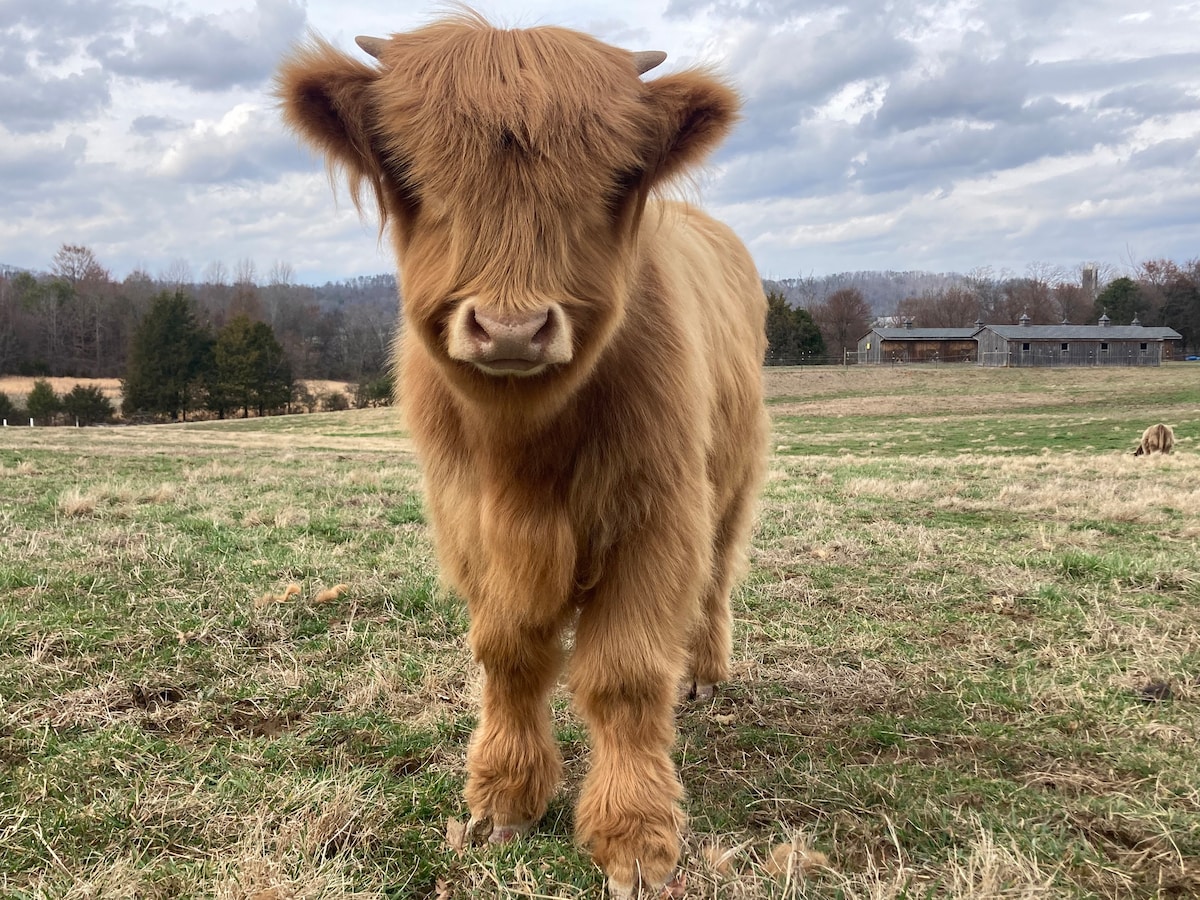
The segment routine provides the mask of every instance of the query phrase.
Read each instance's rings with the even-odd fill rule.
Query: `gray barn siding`
[[[1176,335],[1171,329],[1134,326],[1063,326],[989,326],[979,333],[979,363],[986,366],[1042,367],[1049,366],[1159,366],[1163,358],[1164,342]]]
[[[974,338],[975,328],[955,329],[880,328],[876,327],[858,342],[858,360],[862,363],[925,362],[974,362],[977,358],[977,344]]]
[[[960,329],[875,328],[858,342],[858,360],[863,363],[976,361],[983,366],[1045,367],[1068,366],[1157,366],[1173,357],[1174,341],[1181,339],[1179,333],[1167,327],[1119,326],[1080,326],[1063,324],[1042,326],[1026,325],[999,325]]]

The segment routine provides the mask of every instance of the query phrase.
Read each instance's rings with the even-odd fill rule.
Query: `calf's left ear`
[[[698,164],[728,135],[738,118],[740,101],[735,91],[716,78],[703,72],[691,71],[666,76],[647,83],[649,102],[653,106],[656,126],[648,169],[653,182],[662,182],[674,178],[690,167]]]

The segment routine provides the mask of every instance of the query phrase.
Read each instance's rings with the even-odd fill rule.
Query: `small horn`
[[[644,74],[664,62],[667,57],[667,53],[660,51],[641,51],[633,54],[634,63],[639,75]]]
[[[382,54],[389,42],[387,39],[379,38],[368,36],[357,36],[354,41],[364,52],[378,60],[382,60]]]

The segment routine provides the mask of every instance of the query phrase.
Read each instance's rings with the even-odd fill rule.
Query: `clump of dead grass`
[[[70,518],[85,518],[93,515],[97,512],[98,500],[97,496],[78,487],[73,487],[60,494],[56,505],[61,514]]]

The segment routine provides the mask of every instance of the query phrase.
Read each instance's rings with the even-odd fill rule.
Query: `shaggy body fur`
[[[724,136],[736,115],[736,97],[723,85],[700,71],[641,81],[630,54],[565,29],[501,31],[464,16],[380,42],[380,67],[361,63],[317,42],[286,60],[278,78],[287,122],[348,175],[357,201],[364,187],[374,193],[400,261],[406,325],[399,349],[399,398],[422,461],[428,505],[443,573],[470,605],[470,647],[485,673],[481,717],[468,752],[467,799],[476,827],[499,841],[522,832],[542,816],[562,772],[549,717],[549,694],[565,665],[577,709],[588,724],[594,750],[576,815],[578,835],[607,873],[613,893],[625,895],[666,883],[678,861],[682,787],[672,764],[673,710],[680,683],[702,690],[729,676],[731,587],[741,564],[764,466],[767,426],[761,387],[765,302],[753,262],[733,233],[690,206],[652,199],[651,190],[696,162]],[[494,359],[472,350],[500,326],[509,343],[546,322],[552,338],[529,337],[521,374],[496,374]],[[567,664],[562,638],[574,626],[574,650]]]
[[[1139,456],[1157,453],[1169,454],[1172,450],[1174,442],[1174,436],[1173,429],[1167,425],[1160,423],[1147,428],[1143,433],[1138,447],[1133,455]]]

